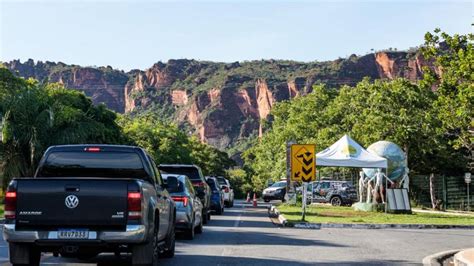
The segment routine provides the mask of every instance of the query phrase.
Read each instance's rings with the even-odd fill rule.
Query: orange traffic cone
[[[253,207],[257,207],[257,202],[256,193],[254,193],[253,202]]]
[[[249,203],[250,203],[251,199],[250,198],[250,194],[248,191],[247,196],[246,202]]]

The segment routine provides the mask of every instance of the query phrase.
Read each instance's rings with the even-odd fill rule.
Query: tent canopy
[[[367,168],[387,168],[387,159],[371,153],[366,150],[359,144],[347,135],[344,136],[328,148],[316,154],[316,166],[350,167]]]

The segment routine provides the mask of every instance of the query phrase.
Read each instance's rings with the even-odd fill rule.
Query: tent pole
[[[388,209],[388,184],[387,186],[388,179],[387,181],[388,177],[388,171],[386,167],[385,169],[385,192],[384,190],[385,194],[385,213],[387,213]]]

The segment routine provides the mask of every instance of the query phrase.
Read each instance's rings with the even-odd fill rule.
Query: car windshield
[[[286,182],[277,182],[272,185],[270,186],[273,187],[285,187],[286,186]]]
[[[198,169],[194,167],[181,167],[163,166],[159,166],[160,173],[163,174],[171,174],[184,175],[188,176],[189,179],[192,180],[196,181],[201,180]]]

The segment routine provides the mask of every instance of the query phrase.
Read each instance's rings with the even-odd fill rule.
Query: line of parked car
[[[351,205],[357,201],[357,191],[351,183],[347,181],[343,181],[323,179],[319,181],[310,182],[307,188],[307,196],[308,202],[321,203],[329,203],[334,206]],[[287,185],[287,181],[280,181],[272,184],[262,191],[264,201],[268,202],[272,200],[278,200],[285,201]],[[301,194],[303,189],[302,186],[296,188],[297,193]]]
[[[207,224],[213,213],[219,215],[224,214],[224,207],[232,207],[234,202],[234,193],[229,181],[223,177],[212,177],[210,176],[204,177],[200,168],[196,165],[174,164],[164,164],[157,166],[160,172],[165,185],[172,198],[176,205],[176,230],[184,232],[187,239],[193,239],[196,233],[202,233],[203,224]]]
[[[211,218],[211,213],[222,214],[225,206],[231,207],[234,201],[233,192],[230,182],[222,177],[204,177],[200,168],[194,165],[169,164],[157,166],[152,158],[144,149],[132,146],[110,145],[61,145],[48,148],[40,161],[34,176],[30,177],[15,178],[10,182],[5,195],[3,237],[8,242],[10,262],[14,265],[40,265],[41,253],[50,252],[55,256],[72,257],[83,259],[89,259],[103,252],[113,252],[118,257],[123,253],[131,253],[131,265],[156,265],[159,257],[172,258],[175,252],[175,231],[182,231],[188,239],[193,239],[196,233],[203,233],[203,227]]]

